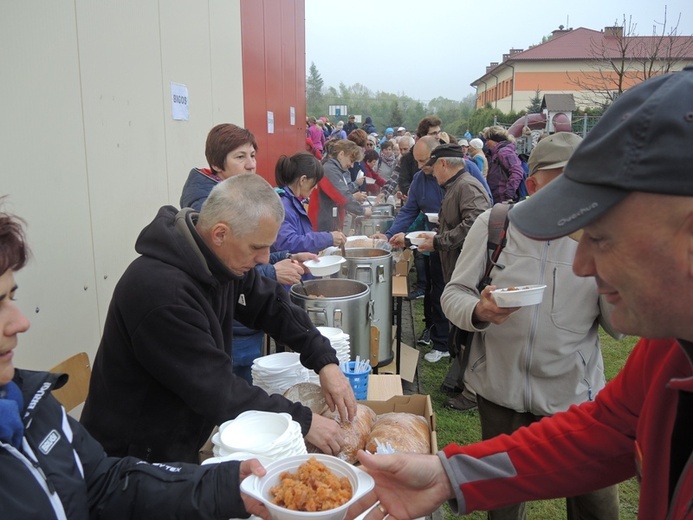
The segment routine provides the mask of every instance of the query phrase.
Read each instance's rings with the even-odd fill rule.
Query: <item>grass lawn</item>
[[[449,366],[447,359],[433,364],[425,361],[421,355],[419,363],[420,388],[421,393],[430,395],[436,415],[438,447],[441,448],[450,443],[467,444],[478,441],[481,439],[479,416],[476,410],[463,412],[445,408],[443,404],[448,397],[439,390]],[[628,337],[621,341],[616,341],[608,335],[601,333],[602,346],[607,380],[612,379],[624,365],[626,359],[638,338]],[[527,503],[527,519],[557,520],[566,518],[565,500],[551,500]],[[635,478],[620,484],[619,488],[620,502],[620,519],[631,520],[637,517],[639,486]],[[423,328],[422,321],[422,300],[417,300],[415,307],[415,325],[417,338]],[[464,518],[479,519],[486,519],[486,512],[476,512]],[[446,504],[444,514],[446,520],[456,518]],[[420,347],[424,354],[428,347]]]

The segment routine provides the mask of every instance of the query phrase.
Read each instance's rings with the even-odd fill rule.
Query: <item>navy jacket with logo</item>
[[[0,441],[0,518],[14,520],[97,519],[217,519],[247,516],[239,491],[239,462],[232,462],[202,466],[181,463],[149,464],[133,457],[109,458],[101,447],[78,422],[69,417],[50,392],[66,383],[68,376],[17,369],[14,380],[22,391],[24,402],[22,413],[25,429],[22,450]]]

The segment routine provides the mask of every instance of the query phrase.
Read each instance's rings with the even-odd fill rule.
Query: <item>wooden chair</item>
[[[80,352],[67,359],[50,369],[49,371],[55,373],[66,373],[70,376],[67,384],[61,388],[53,391],[52,393],[68,412],[85,402],[88,393],[91,371],[88,355],[84,352]]]

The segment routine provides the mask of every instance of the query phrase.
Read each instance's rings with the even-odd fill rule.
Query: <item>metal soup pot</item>
[[[349,248],[345,250],[346,260],[337,276],[352,280],[356,280],[365,284],[370,288],[370,297],[373,307],[371,322],[371,347],[370,358],[372,366],[383,366],[389,364],[394,357],[392,349],[392,318],[393,314],[392,301],[392,289],[393,261],[391,251],[375,248]]]
[[[385,233],[392,225],[394,221],[394,216],[380,215],[373,215],[369,217],[361,216],[356,217],[354,221],[354,227],[356,235],[363,235],[370,236],[377,233]]]
[[[377,216],[395,216],[395,209],[393,205],[389,204],[377,204],[372,207],[372,215]]]
[[[363,359],[369,358],[370,348],[370,327],[373,305],[370,299],[370,288],[364,283],[358,281],[338,278],[304,281],[305,288],[300,284],[293,285],[290,290],[291,301],[305,310],[314,325],[334,327],[341,329],[350,336],[350,348],[352,361],[358,354]]]

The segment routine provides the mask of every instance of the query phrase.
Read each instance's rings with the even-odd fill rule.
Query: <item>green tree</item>
[[[389,125],[395,129],[403,125],[404,121],[404,116],[400,109],[399,103],[396,99],[392,103],[390,112],[389,121]]]
[[[533,114],[534,113],[541,113],[542,95],[538,87],[534,96],[530,98],[530,105],[526,107],[527,113]]]
[[[498,109],[492,107],[490,103],[487,103],[485,107],[477,110],[471,117],[469,123],[470,132],[475,135],[486,127],[493,126],[494,120],[500,123],[505,118],[505,114]]]
[[[313,115],[317,117],[322,114],[327,112],[327,108],[325,105],[323,91],[324,82],[314,62],[311,63],[308,76],[306,80],[306,95],[307,111],[309,115]]]

